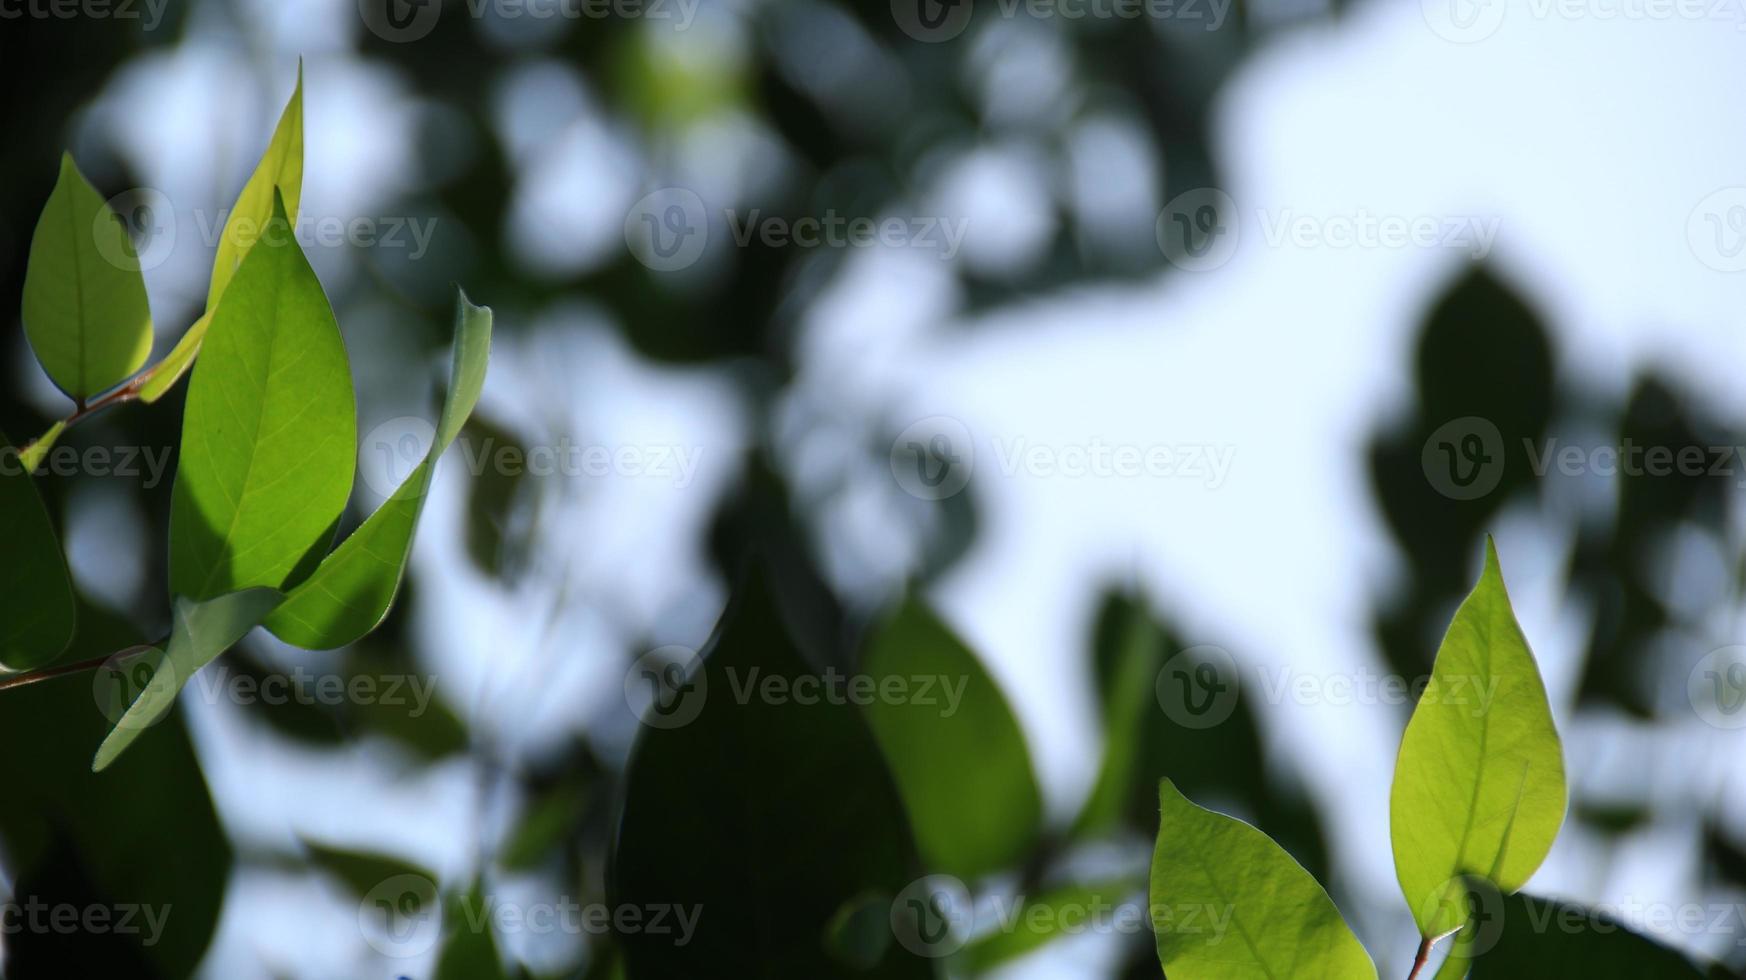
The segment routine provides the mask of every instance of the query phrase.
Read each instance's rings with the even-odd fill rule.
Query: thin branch
[[[1416,980],[1427,962],[1433,943],[1432,938],[1426,937],[1421,942],[1418,948],[1412,968],[1406,980]]]
[[[156,648],[152,646],[142,646],[137,649],[62,665],[38,669],[0,677],[0,691],[20,687],[61,676],[99,668],[117,658],[128,659]]]

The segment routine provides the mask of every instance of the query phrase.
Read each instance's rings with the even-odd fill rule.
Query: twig
[[[143,645],[137,649],[58,666],[43,668],[0,677],[0,691],[23,686],[65,675],[98,668],[119,657],[125,659],[140,655],[156,647]]]
[[[1406,980],[1416,980],[1424,966],[1426,965],[1433,943],[1432,938],[1426,937],[1421,942],[1418,948],[1412,968]]]

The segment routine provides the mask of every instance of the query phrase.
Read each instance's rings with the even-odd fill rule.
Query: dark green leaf
[[[33,476],[12,452],[10,442],[0,433],[0,530],[0,669],[23,670],[41,666],[57,658],[72,639],[75,623],[75,600],[65,558]]]

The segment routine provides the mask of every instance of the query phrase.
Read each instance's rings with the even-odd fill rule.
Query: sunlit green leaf
[[[200,600],[250,587],[283,588],[313,548],[325,545],[350,493],[355,465],[356,423],[352,383],[344,345],[322,287],[284,224],[250,252],[213,320],[188,390],[179,467],[172,502],[170,560],[171,593]],[[280,207],[274,221],[285,223],[285,211]]]
[[[1150,904],[1159,957],[1167,975],[1195,980],[1357,980],[1377,977],[1374,965],[1320,884],[1268,836],[1242,821],[1201,808],[1185,798],[1168,779],[1160,783],[1160,827],[1151,871]]]
[[[1544,859],[1562,823],[1566,799],[1561,747],[1537,667],[1511,608],[1494,546],[1488,538],[1483,572],[1475,588],[1458,609],[1439,650],[1430,680],[1406,728],[1398,757],[1390,801],[1391,834],[1398,879],[1423,936],[1438,937],[1460,927],[1467,907],[1464,875],[1480,875],[1508,893],[1521,887]]]
[[[215,257],[205,313],[184,333],[170,353],[151,368],[140,387],[140,398],[149,404],[157,401],[172,388],[191,367],[202,346],[219,301],[246,256],[274,215],[275,195],[282,196],[284,209],[294,223],[299,213],[303,167],[302,67],[300,62],[296,84],[263,155],[226,217]]]
[[[75,400],[111,388],[138,370],[150,353],[153,335],[145,286],[130,236],[114,212],[76,167],[70,155],[63,155],[59,177],[33,234],[23,291],[22,318],[31,347],[51,379]]]
[[[75,601],[68,568],[49,515],[28,468],[12,453],[10,441],[0,432],[0,669],[22,670],[40,666],[56,658],[70,643],[75,625]]]
[[[222,295],[249,253],[275,215],[275,195],[282,197],[284,212],[294,221],[299,211],[303,173],[304,144],[302,67],[300,62],[296,84],[267,147],[228,215],[218,244],[207,300],[207,311],[216,310]]]
[[[1041,801],[1023,734],[998,686],[970,650],[920,602],[911,601],[875,630],[862,665],[868,680],[866,714],[896,778],[927,866],[932,871],[968,878],[993,872],[1021,861],[1035,840],[1041,821]]]
[[[284,641],[308,649],[331,649],[354,641],[376,627],[386,615],[405,572],[415,530],[439,457],[455,438],[475,406],[483,386],[490,346],[492,315],[488,308],[473,306],[462,292],[457,298],[456,331],[450,381],[432,445],[425,458],[393,495],[317,567],[313,574],[290,592],[285,603],[268,620],[267,626]]]
[[[168,713],[179,691],[198,671],[236,643],[282,599],[281,594],[271,589],[249,589],[198,602],[177,596],[174,602],[172,631],[164,656],[155,673],[97,750],[92,770],[103,771],[142,733]]]

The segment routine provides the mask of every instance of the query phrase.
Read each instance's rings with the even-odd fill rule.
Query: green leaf
[[[448,902],[445,918],[448,929],[433,976],[435,980],[502,980],[506,977],[492,929],[491,905],[481,887],[477,883],[469,894],[452,896]]]
[[[140,734],[157,722],[170,710],[180,689],[201,669],[241,639],[250,629],[259,624],[283,596],[272,589],[248,589],[201,602],[179,597],[174,602],[172,632],[161,663],[141,692],[98,748],[92,767],[95,772],[107,768]]]
[[[489,353],[493,313],[487,308],[473,306],[463,293],[458,293],[454,349],[449,386],[432,445],[423,461],[385,503],[319,565],[311,576],[291,591],[285,603],[268,619],[267,627],[287,643],[307,649],[330,649],[353,642],[374,629],[388,612],[405,571],[420,513],[434,474],[437,460],[453,441],[477,403],[483,385]]]
[[[0,693],[0,743],[13,749],[0,755],[0,833],[6,848],[7,901],[20,907],[33,896],[52,908],[64,903],[81,908],[136,909],[134,931],[78,929],[75,935],[12,927],[6,935],[6,977],[193,977],[215,931],[232,865],[231,845],[217,815],[182,717],[174,713],[133,744],[125,763],[99,775],[90,771],[91,753],[138,687],[132,659],[88,672],[70,673]],[[81,602],[76,637],[66,659],[83,661],[135,646],[143,638],[127,619]],[[160,917],[160,930],[145,925],[147,913]]]
[[[1522,894],[1502,897],[1493,892],[1484,909],[1459,935],[1454,948],[1436,975],[1441,980],[1458,980],[1465,975],[1477,980],[1513,980],[1524,977],[1580,977],[1586,980],[1683,980],[1702,980],[1710,972],[1678,952],[1637,933],[1611,915],[1573,903]]]
[[[13,452],[4,433],[0,433],[0,578],[0,669],[27,670],[53,661],[71,642],[75,624],[75,599],[66,561],[46,508],[28,468]]]
[[[304,134],[302,106],[303,74],[300,61],[295,88],[282,113],[274,133],[256,168],[238,196],[225,223],[217,249],[206,306],[209,313],[218,308],[220,299],[248,254],[278,212],[276,197],[283,196],[283,213],[295,220],[299,209],[303,174]]]
[[[1100,621],[1100,634],[1095,652],[1098,658],[1099,689],[1104,725],[1104,754],[1098,777],[1073,827],[1073,836],[1097,835],[1118,825],[1143,771],[1144,750],[1147,744],[1147,710],[1156,710],[1154,683],[1162,662],[1161,637],[1141,605],[1121,596],[1108,602]]]
[[[671,712],[647,714],[628,765],[609,881],[609,905],[648,908],[660,903],[701,914],[688,941],[640,930],[621,935],[627,977],[782,977],[930,980],[929,961],[894,942],[876,967],[862,971],[842,962],[826,940],[836,912],[867,893],[899,894],[915,875],[915,856],[901,802],[879,752],[856,707],[839,700],[764,696],[764,690],[819,684],[786,628],[761,562],[739,589],[701,660],[669,693]]]
[[[1040,830],[1042,806],[1024,737],[1002,693],[975,655],[920,602],[911,600],[873,633],[862,667],[870,682],[865,713],[896,779],[913,826],[921,854],[930,870],[967,879],[1013,866],[1028,853]]]
[[[33,234],[23,290],[22,316],[29,343],[51,379],[70,396],[80,400],[118,384],[141,367],[150,352],[153,335],[145,286],[130,237],[118,217],[77,168],[70,155],[64,154],[58,179]]]
[[[154,403],[175,386],[192,365],[199,351],[211,320],[213,310],[208,310],[184,333],[170,353],[151,368],[143,378],[140,388],[140,399],[149,404]]]
[[[284,210],[293,223],[299,212],[303,171],[302,65],[299,61],[297,81],[269,143],[255,169],[230,210],[217,248],[205,312],[182,336],[170,353],[151,368],[140,387],[140,398],[147,403],[155,403],[175,385],[194,363],[222,296],[248,254],[275,215],[276,198],[282,196]]]
[[[28,445],[20,452],[19,463],[25,471],[33,473],[38,469],[67,427],[65,419],[55,422],[44,434]]]
[[[1566,802],[1561,746],[1532,654],[1512,612],[1494,546],[1488,536],[1484,567],[1479,582],[1457,611],[1437,655],[1431,678],[1406,728],[1399,753],[1390,800],[1391,834],[1397,874],[1404,896],[1423,935],[1436,938],[1460,927],[1466,914],[1465,875],[1481,875],[1507,893],[1520,889],[1544,859],[1562,823]]]
[[[1377,977],[1375,966],[1319,883],[1268,836],[1244,822],[1202,808],[1187,800],[1168,779],[1160,782],[1161,821],[1151,873],[1150,904],[1159,957],[1167,975],[1198,980],[1265,978],[1272,980],[1353,980]]]
[[[325,544],[350,495],[355,464],[356,424],[352,383],[344,345],[321,285],[290,234],[283,207],[277,208],[274,221],[280,226],[250,252],[214,318],[188,390],[179,465],[171,511],[170,576],[172,594],[204,599],[250,587],[283,588],[314,548]]]

